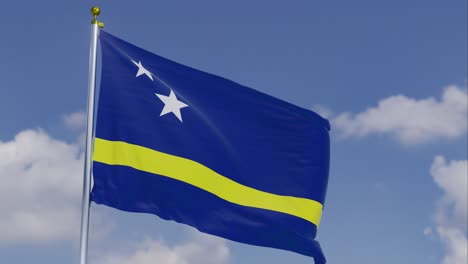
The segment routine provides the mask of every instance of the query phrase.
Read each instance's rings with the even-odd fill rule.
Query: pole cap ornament
[[[94,16],[98,16],[100,13],[100,8],[96,6],[95,6],[91,8],[91,12]]]
[[[100,13],[100,8],[96,6],[95,6],[91,8],[91,13],[93,16],[93,21],[92,19],[91,24],[96,24],[101,28],[105,27],[104,26],[104,23],[97,20],[97,17]]]

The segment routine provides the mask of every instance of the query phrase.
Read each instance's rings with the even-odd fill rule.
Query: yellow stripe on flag
[[[264,209],[283,213],[298,217],[308,221],[314,224],[318,227],[321,218],[323,206],[318,202],[310,199],[279,195],[258,190],[238,183],[217,173],[209,168],[192,160],[164,153],[144,147],[120,141],[112,141],[96,138],[94,148],[94,161],[100,162],[110,165],[119,165],[131,167],[138,170],[167,177],[176,180],[181,181],[204,190],[232,203],[244,206]]]

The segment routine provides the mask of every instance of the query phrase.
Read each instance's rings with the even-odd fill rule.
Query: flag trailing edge
[[[141,49],[102,30],[100,36],[102,60],[102,73],[97,115],[93,170],[94,184],[91,196],[94,202],[126,211],[149,213],[192,226],[203,232],[244,243],[288,250],[313,257],[318,264],[326,262],[315,236],[321,219],[328,180],[329,160],[329,124],[327,120],[312,112],[222,78],[181,65]]]

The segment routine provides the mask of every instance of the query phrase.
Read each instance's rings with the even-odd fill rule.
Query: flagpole
[[[88,91],[87,116],[87,128],[85,152],[84,173],[83,189],[82,202],[81,223],[80,255],[80,264],[86,264],[87,262],[88,239],[89,229],[90,201],[91,182],[92,164],[93,143],[94,121],[94,111],[96,79],[97,49],[97,44],[99,31],[99,27],[103,27],[103,23],[98,21],[97,17],[100,13],[100,9],[97,7],[91,7],[91,13],[93,16],[92,24],[91,43],[90,47],[89,68]]]

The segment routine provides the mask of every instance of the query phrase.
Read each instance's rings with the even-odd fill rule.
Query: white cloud
[[[156,263],[173,264],[224,264],[229,262],[230,251],[224,240],[220,238],[199,234],[193,240],[180,245],[173,246],[171,247],[160,241],[156,241],[151,239],[147,239],[141,243],[135,246],[134,252],[127,255],[117,254],[113,253],[112,255],[102,257],[95,263],[102,264],[152,264]]]
[[[86,125],[87,118],[86,113],[81,111],[77,111],[63,116],[63,125],[69,129],[74,130],[79,132],[79,134],[76,140],[79,144],[79,148],[80,147],[82,151],[84,151],[86,142]]]
[[[312,110],[323,117],[328,119],[329,118],[333,116],[333,112],[328,108],[324,106],[320,105],[314,105],[312,108]]]
[[[431,174],[435,182],[443,191],[443,195],[437,204],[434,216],[437,234],[446,247],[446,254],[442,264],[466,264],[468,261],[467,252],[468,248],[467,233],[467,223],[468,219],[467,214],[468,164],[467,160],[447,162],[445,158],[441,156],[436,156],[431,167]]]
[[[65,126],[71,129],[77,129],[81,130],[85,128],[86,126],[86,113],[79,111],[81,112],[75,112],[64,116],[63,119]]]
[[[78,144],[71,144],[52,138],[40,130],[26,130],[17,134],[13,140],[5,142],[0,141],[0,231],[0,243],[30,242],[37,241],[60,240],[77,237],[80,224],[79,220],[80,210],[83,163],[82,155]]]
[[[428,237],[433,237],[433,232],[432,228],[428,227],[427,227],[423,230],[423,234]]]
[[[369,108],[362,112],[356,114],[348,113],[342,113],[332,120],[332,125],[342,131],[345,136],[365,136],[371,134],[389,134],[395,136],[404,143],[413,144],[426,142],[442,138],[455,138],[466,134],[468,127],[467,120],[468,102],[467,89],[455,86],[449,86],[444,89],[441,99],[429,98],[417,100],[403,95],[397,95],[386,98],[380,101],[377,106]]]
[[[452,228],[438,227],[437,231],[442,241],[446,247],[446,254],[442,262],[444,264],[464,264],[468,263],[467,252],[467,241],[466,230],[464,234],[461,229],[457,228]]]
[[[26,130],[18,133],[11,141],[0,141],[0,245],[65,241],[78,241],[80,224],[80,214],[83,168],[83,153],[79,143],[68,143],[51,137],[45,132],[41,130]],[[170,246],[162,242],[148,239],[134,246],[134,251],[128,254],[124,254],[125,250],[98,258],[95,263],[108,264],[151,264],[155,263],[178,264],[225,264],[229,262],[230,251],[223,239],[201,234],[197,234],[193,239],[180,245]],[[104,222],[100,215],[93,214],[91,224],[93,238],[103,239],[114,225],[108,221]]]

